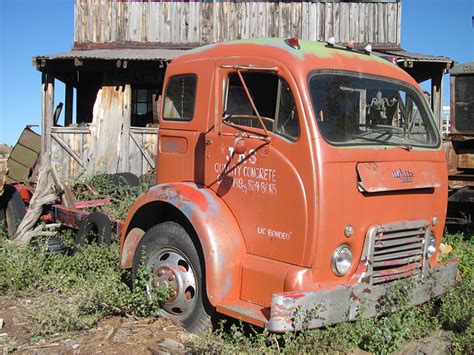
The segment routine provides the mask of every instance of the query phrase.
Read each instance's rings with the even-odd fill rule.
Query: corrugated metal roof
[[[410,59],[415,61],[438,62],[447,63],[451,63],[454,61],[453,60],[447,57],[443,56],[437,56],[417,53],[402,51],[385,51],[381,54],[386,54],[398,57],[400,57],[399,60]]]
[[[58,60],[61,59],[72,59],[76,58],[81,59],[118,60],[171,60],[187,52],[187,50],[179,49],[98,49],[96,50],[77,50],[51,55],[37,56],[36,59]]]

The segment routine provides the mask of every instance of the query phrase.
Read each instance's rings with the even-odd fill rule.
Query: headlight
[[[434,254],[436,251],[436,239],[433,233],[431,232],[430,234],[429,241],[427,249],[427,254],[428,258],[431,258]]]
[[[353,257],[351,248],[348,245],[344,244],[336,248],[333,254],[332,259],[332,269],[335,274],[339,276],[345,275],[350,269],[352,267]]]

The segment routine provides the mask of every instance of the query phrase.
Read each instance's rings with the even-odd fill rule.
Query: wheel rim
[[[150,294],[153,288],[162,287],[170,287],[170,298],[161,305],[162,310],[174,318],[185,318],[191,314],[195,307],[198,293],[196,275],[193,267],[183,252],[174,248],[164,248],[155,253],[156,257],[151,258],[148,268],[151,272],[150,278],[147,287],[147,292]]]

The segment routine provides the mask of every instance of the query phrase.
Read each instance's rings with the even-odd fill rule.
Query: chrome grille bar
[[[424,263],[423,256],[424,255],[429,226],[426,221],[409,221],[404,222],[375,226],[370,228],[367,237],[368,247],[367,254],[368,260],[371,260],[370,266],[371,280],[374,285],[393,281],[411,276],[422,272]]]

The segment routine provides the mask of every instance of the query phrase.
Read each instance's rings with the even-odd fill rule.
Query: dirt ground
[[[150,318],[137,320],[124,317],[111,317],[100,322],[96,327],[86,331],[57,335],[45,338],[32,338],[31,333],[33,327],[31,315],[35,308],[35,299],[17,299],[9,297],[0,297],[0,319],[3,319],[3,326],[0,330],[0,353],[31,354],[96,354],[100,353],[109,354],[146,354],[183,353],[187,350],[185,345],[191,341],[193,335],[187,333],[180,327],[167,320],[156,318]]]
[[[167,320],[158,318],[133,319],[124,317],[113,317],[103,320],[95,327],[85,331],[54,335],[45,338],[37,337],[32,337],[31,332],[34,327],[31,316],[35,310],[36,299],[21,299],[10,297],[0,297],[0,353],[7,354],[118,354],[175,354],[193,352],[193,340],[196,336],[188,333],[179,326]],[[408,343],[395,353],[399,355],[418,354],[432,354],[436,355],[449,354],[449,342],[446,332],[437,332],[428,338]],[[358,349],[351,355],[364,355],[369,353]]]

